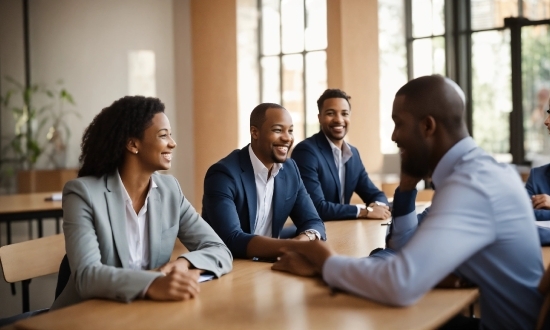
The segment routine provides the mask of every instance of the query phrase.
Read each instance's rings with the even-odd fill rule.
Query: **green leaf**
[[[5,79],[9,82],[13,84],[19,88],[21,90],[25,89],[24,88],[23,84],[20,83],[10,76],[6,76]]]

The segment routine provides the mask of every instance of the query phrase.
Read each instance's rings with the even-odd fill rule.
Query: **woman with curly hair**
[[[146,298],[156,300],[181,300],[193,298],[199,293],[199,274],[206,271],[218,277],[230,271],[232,266],[231,253],[212,229],[199,215],[184,196],[176,179],[172,176],[157,174],[157,170],[168,170],[171,166],[172,152],[177,145],[171,136],[171,128],[162,103],[158,99],[138,96],[127,96],[116,101],[98,114],[84,132],[81,147],[79,178],[68,182],[63,189],[64,232],[70,275],[66,284],[53,304],[52,310],[92,298],[104,298],[128,302],[138,298]],[[169,262],[176,237],[190,250],[175,261]]]

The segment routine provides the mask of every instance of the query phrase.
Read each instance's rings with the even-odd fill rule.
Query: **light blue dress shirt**
[[[389,305],[404,306],[413,304],[452,271],[476,284],[480,290],[481,324],[483,328],[496,329],[534,329],[543,298],[536,289],[544,271],[540,246],[531,205],[526,195],[519,177],[511,167],[498,163],[489,155],[476,145],[473,139],[468,137],[455,144],[442,158],[436,167],[432,177],[436,189],[430,209],[417,217],[414,207],[416,191],[401,193],[397,191],[394,200],[392,232],[387,241],[389,249],[373,257],[360,259],[338,256],[330,257],[323,267],[323,278],[330,285]]]

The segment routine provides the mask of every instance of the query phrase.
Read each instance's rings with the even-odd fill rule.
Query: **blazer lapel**
[[[105,195],[110,223],[117,252],[123,268],[129,268],[129,251],[127,239],[126,224],[126,218],[125,203],[122,192],[123,186],[115,173],[105,177],[106,188]]]
[[[316,141],[321,153],[325,159],[328,165],[336,185],[338,189],[338,197],[341,193],[341,187],[338,173],[331,148],[323,132],[322,131],[316,134]]]
[[[345,170],[346,168],[345,177],[345,181],[344,202],[345,204],[349,204],[351,197],[357,183],[352,181],[353,176],[351,175],[356,172],[354,165],[354,157],[352,154],[352,156],[345,164]]]
[[[148,201],[147,212],[148,216],[149,244],[150,268],[155,268],[161,266],[156,263],[158,263],[159,254],[161,249],[161,240],[160,240],[162,233],[162,212],[161,195],[158,187],[151,190]]]
[[[240,164],[242,171],[241,175],[241,179],[245,192],[247,204],[249,212],[249,217],[250,233],[253,234],[255,230],[255,224],[257,208],[257,197],[255,181],[254,173],[250,158],[248,147],[241,149],[240,156]]]
[[[286,182],[286,177],[284,169],[284,165],[279,171],[276,177],[275,176],[274,189],[272,203],[272,236],[278,239],[281,226],[280,225],[279,215],[279,211],[283,211],[285,200],[286,191],[285,187],[287,187]]]

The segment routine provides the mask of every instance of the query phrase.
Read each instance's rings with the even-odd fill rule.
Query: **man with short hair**
[[[395,125],[392,138],[399,148],[402,162],[401,181],[394,197],[391,231],[387,243],[389,248],[368,258],[361,259],[338,256],[325,244],[312,243],[296,247],[281,256],[279,261],[273,265],[273,269],[305,275],[320,274],[327,284],[382,303],[400,306],[413,304],[451,272],[478,286],[480,290],[481,326],[474,318],[460,328],[507,329],[534,329],[543,299],[537,288],[544,270],[531,204],[514,169],[496,161],[479,147],[469,135],[464,120],[465,96],[456,83],[439,75],[416,78],[405,85],[396,94],[392,115]],[[416,184],[430,172],[436,189],[431,208],[418,220],[415,210]]]
[[[390,217],[387,197],[373,183],[368,176],[357,149],[346,142],[344,138],[349,130],[351,113],[350,97],[345,92],[338,89],[327,89],[320,97],[317,102],[319,111],[318,118],[322,130],[297,145],[292,153],[292,157],[298,166],[304,184],[320,216],[323,221],[360,218],[379,219],[386,219]],[[350,205],[351,195],[356,192],[366,205]]]
[[[288,247],[300,240],[325,240],[325,229],[303,184],[297,167],[293,160],[286,158],[294,140],[292,119],[288,111],[278,104],[264,103],[257,106],[252,112],[250,118],[251,143],[240,150],[236,150],[209,168],[204,181],[203,211],[202,216],[223,240],[236,258],[273,258],[279,255],[281,247]],[[278,240],[284,224],[289,216],[297,227],[294,240]]]

